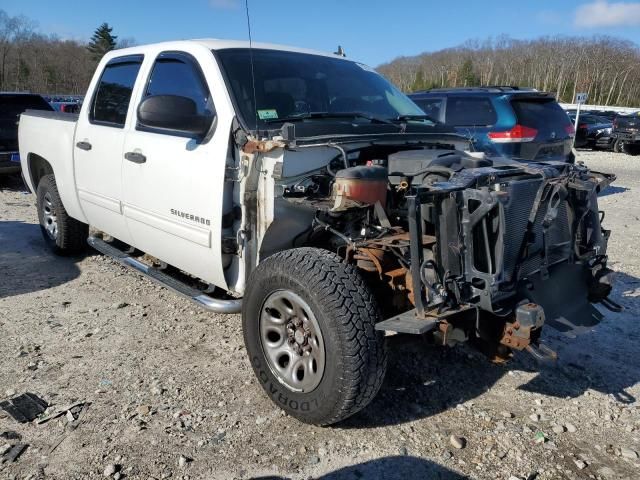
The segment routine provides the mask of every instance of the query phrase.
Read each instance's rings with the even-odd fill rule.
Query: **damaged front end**
[[[507,356],[511,349],[527,350],[539,358],[551,358],[555,355],[547,348],[538,348],[541,330],[545,323],[570,335],[581,333],[593,327],[602,319],[602,315],[591,303],[600,303],[617,312],[618,308],[609,298],[612,272],[607,266],[606,248],[610,232],[601,227],[602,212],[597,209],[597,194],[613,180],[613,176],[591,172],[583,166],[551,162],[538,164],[490,166],[459,171],[448,180],[417,188],[406,198],[411,250],[410,260],[415,310],[400,315],[401,319],[437,323],[438,334],[444,341],[473,339],[498,358]],[[425,223],[431,223],[435,243],[429,248],[417,248]]]
[[[556,355],[539,341],[545,323],[571,336],[590,330],[603,318],[594,302],[618,312],[620,307],[608,298],[611,291],[612,272],[607,266],[606,250],[610,232],[602,228],[603,213],[598,208],[597,195],[616,178],[612,175],[592,172],[583,165],[552,162],[521,163],[500,158],[491,159],[458,150],[454,140],[408,139],[402,143],[356,138],[350,141],[303,141],[279,137],[277,145],[245,143],[244,153],[264,159],[259,170],[273,190],[258,192],[256,225],[258,258],[263,258],[284,249],[311,245],[333,251],[357,267],[378,299],[385,319],[375,328],[386,331],[417,334],[432,333],[443,345],[470,340],[497,361],[508,358],[513,350],[526,350],[539,359],[552,359]],[[261,213],[270,194],[274,200],[267,216]]]

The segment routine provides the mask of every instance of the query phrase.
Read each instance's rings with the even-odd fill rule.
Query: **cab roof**
[[[206,38],[204,39],[197,39],[174,41],[142,45],[112,51],[107,55],[114,56],[143,53],[148,50],[174,50],[183,48],[187,45],[199,45],[211,50],[221,50],[239,48],[250,48],[249,42],[245,40],[233,40]],[[251,47],[256,50],[261,49],[276,50],[281,51],[302,53],[322,56],[336,58],[345,58],[336,54],[315,50],[275,44],[256,42],[252,42]]]

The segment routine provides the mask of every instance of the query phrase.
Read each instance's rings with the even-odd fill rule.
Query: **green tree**
[[[459,79],[463,82],[463,86],[477,86],[480,84],[480,80],[474,69],[473,63],[471,59],[466,59],[462,64],[459,71]]]
[[[116,48],[116,44],[117,36],[112,35],[113,28],[106,23],[102,23],[95,31],[87,48],[95,61],[99,61],[106,53]]]

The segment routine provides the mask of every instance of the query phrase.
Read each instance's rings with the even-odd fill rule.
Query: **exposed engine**
[[[382,328],[419,334],[431,330],[444,343],[474,339],[488,349],[492,355],[504,358],[511,349],[527,349],[539,357],[552,356],[548,349],[537,347],[542,326],[545,322],[561,330],[574,333],[594,326],[603,316],[590,304],[599,302],[613,310],[620,308],[607,298],[611,290],[611,272],[607,267],[606,249],[609,232],[601,227],[603,213],[598,211],[597,196],[615,177],[590,171],[584,166],[557,162],[521,163],[445,148],[400,149],[367,147],[337,156],[326,168],[285,187],[283,198],[295,204],[315,209],[315,217],[304,243],[331,248],[361,270],[375,291],[391,301],[381,303],[386,320]]]

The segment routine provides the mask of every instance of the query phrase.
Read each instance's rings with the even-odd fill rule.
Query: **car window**
[[[198,114],[209,116],[215,112],[210,92],[204,79],[198,67],[187,56],[167,54],[167,56],[160,56],[155,63],[146,89],[145,96],[166,95],[172,95],[185,97],[194,101]]]
[[[495,124],[497,120],[497,116],[491,101],[488,97],[449,97],[447,103],[445,124],[457,127],[464,126],[489,126]]]
[[[439,120],[441,111],[442,110],[443,100],[442,98],[413,98],[413,100],[424,112],[427,115],[432,119]]]
[[[142,55],[133,57],[125,57],[113,60],[105,67],[96,90],[92,107],[90,113],[90,120],[94,123],[101,123],[109,126],[120,127],[124,126],[133,88],[142,62]]]
[[[518,124],[540,130],[542,128],[553,129],[557,129],[561,131],[575,120],[575,114],[572,118],[568,116],[558,103],[552,100],[523,99],[521,100],[513,100],[511,104],[515,112]],[[581,114],[579,122],[583,122],[584,118]]]
[[[16,120],[16,117],[28,109],[45,110],[52,111],[53,109],[40,95],[31,95],[19,94],[13,95],[9,94],[7,95],[0,95],[0,119],[5,119]]]

